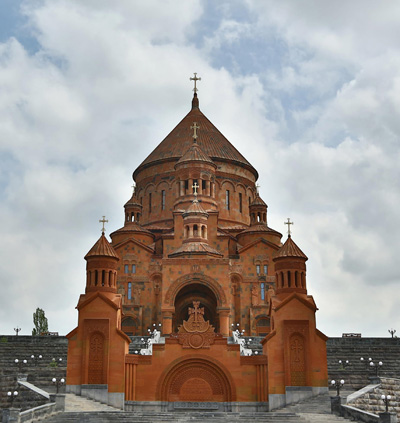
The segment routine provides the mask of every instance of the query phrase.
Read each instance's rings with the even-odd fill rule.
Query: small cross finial
[[[194,193],[194,194],[197,198],[197,190],[199,187],[199,186],[196,181],[192,186]]]
[[[196,82],[201,80],[202,79],[197,77],[197,73],[195,71],[194,76],[195,77],[189,77],[191,78],[189,79],[194,81],[194,87],[193,91],[196,93],[198,90],[196,84]]]
[[[288,236],[292,236],[291,235],[290,225],[294,225],[294,222],[290,222],[290,218],[287,218],[287,222],[284,222],[284,224],[288,225]]]
[[[196,123],[198,122],[193,122],[193,124],[190,128],[191,130],[192,128],[194,132],[192,137],[193,137],[195,143],[198,137],[197,132],[198,129],[200,129],[200,126]]]
[[[259,184],[256,184],[256,193],[259,194],[259,190],[260,186]]]
[[[99,223],[102,223],[103,224],[102,228],[102,232],[104,235],[105,231],[105,227],[104,224],[109,222],[108,221],[108,220],[105,219],[105,216],[103,216],[103,217],[100,221],[99,219]]]
[[[133,193],[135,193],[135,190],[136,186],[134,182],[132,186],[131,186],[133,190]]]

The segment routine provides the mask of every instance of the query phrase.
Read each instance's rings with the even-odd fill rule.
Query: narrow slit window
[[[124,266],[124,273],[127,274],[129,273],[129,266],[130,265],[126,264]]]
[[[131,300],[132,298],[132,284],[130,281],[128,284],[128,300]]]
[[[239,193],[239,212],[242,213],[242,193]]]
[[[265,298],[265,283],[261,283],[261,300],[263,300],[264,302]]]
[[[229,210],[230,210],[230,191],[228,190],[226,190],[226,209]]]
[[[132,264],[132,274],[135,274],[136,272],[136,265],[134,264]]]
[[[152,205],[152,195],[153,194],[149,193],[149,213],[151,213]]]
[[[266,276],[268,273],[268,265],[264,265],[263,268],[263,272]]]
[[[256,272],[258,276],[260,273],[260,266],[258,263],[256,266]]]
[[[162,199],[161,197],[161,206],[162,210],[165,210],[165,206],[166,196],[165,190],[162,190],[161,195]]]

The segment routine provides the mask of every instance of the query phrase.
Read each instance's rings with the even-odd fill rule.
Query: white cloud
[[[400,276],[395,265],[400,248],[400,230],[395,224],[400,203],[399,144],[400,53],[398,48],[400,5],[390,0],[384,7],[373,1],[328,3],[311,0],[305,3],[250,1],[240,5],[249,12],[238,18],[237,3],[221,2],[214,17],[201,15],[209,3],[202,1],[139,2],[75,1],[25,1],[24,11],[39,49],[29,53],[16,38],[0,44],[0,116],[1,192],[0,219],[5,225],[0,253],[3,294],[7,300],[0,309],[0,332],[11,332],[18,323],[27,334],[32,326],[32,313],[38,306],[47,310],[52,328],[66,334],[76,323],[75,305],[85,283],[84,256],[100,233],[97,221],[104,213],[109,219],[109,233],[123,224],[122,206],[130,195],[131,173],[188,111],[191,98],[189,76],[196,70],[202,78],[199,95],[201,109],[260,172],[261,195],[269,205],[269,225],[283,232],[283,222],[289,215],[295,221],[294,239],[308,256],[308,285],[320,308],[318,321],[322,330],[333,336],[348,331],[382,336],[400,321],[395,311],[400,299],[393,288]],[[373,312],[380,307],[380,322]]]

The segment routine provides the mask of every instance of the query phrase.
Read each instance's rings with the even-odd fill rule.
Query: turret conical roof
[[[107,257],[111,257],[119,259],[119,257],[112,246],[111,245],[107,240],[104,234],[104,232],[102,232],[102,234],[98,241],[97,241],[86,255],[84,258],[86,259],[90,257],[98,256]]]
[[[275,258],[281,258],[292,257],[301,258],[307,260],[308,260],[308,258],[301,250],[292,239],[290,234],[289,236],[288,234],[288,238],[282,247],[279,249],[277,254]]]

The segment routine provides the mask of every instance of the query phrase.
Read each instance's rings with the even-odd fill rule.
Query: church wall
[[[274,321],[274,330],[263,342],[263,353],[267,355],[269,362],[275,364],[268,368],[269,394],[285,394],[287,386],[301,386],[326,387],[328,382],[326,355],[326,337],[316,329],[315,320],[315,312],[312,299],[301,293],[303,298],[311,304],[311,308],[307,306],[296,298],[291,300],[280,308],[276,305],[277,311],[271,314]]]
[[[153,356],[147,359],[147,364],[142,364],[137,366],[136,377],[136,401],[161,401],[166,399],[161,397],[163,389],[163,382],[170,371],[173,370],[173,366],[186,360],[199,359],[209,360],[214,363],[225,371],[230,382],[234,400],[240,402],[255,402],[259,401],[259,395],[256,366],[251,364],[242,364],[244,360],[240,356],[238,348],[234,345],[232,349],[227,348],[226,341],[222,340],[221,344],[216,343],[209,349],[203,349],[195,351],[190,348],[184,350],[180,344],[169,341],[167,345],[157,345],[153,350]],[[180,400],[185,401],[185,392],[181,392],[182,397]],[[253,360],[246,360],[250,362]]]

